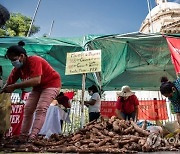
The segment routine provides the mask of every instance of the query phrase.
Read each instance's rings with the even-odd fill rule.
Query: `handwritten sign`
[[[66,70],[65,75],[78,74],[84,73],[99,72],[101,71],[101,50],[91,50],[89,51],[79,52],[67,53],[66,68]]]

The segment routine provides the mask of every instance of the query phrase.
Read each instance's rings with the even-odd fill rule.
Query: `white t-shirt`
[[[97,93],[94,93],[90,99],[90,102],[92,100],[96,100],[96,103],[94,105],[90,105],[88,106],[89,110],[89,114],[91,112],[100,112],[101,102],[100,96],[99,93],[95,92]]]

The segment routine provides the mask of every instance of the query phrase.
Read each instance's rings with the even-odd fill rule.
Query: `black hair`
[[[161,79],[161,83],[163,83],[168,82],[168,78],[166,76],[162,76]]]
[[[27,56],[26,51],[23,47],[25,44],[23,41],[20,41],[19,40],[18,45],[14,45],[9,47],[6,53],[5,57],[8,58],[10,56],[20,56],[20,54],[25,54],[23,55]]]
[[[161,76],[161,82],[160,91],[162,95],[167,94],[169,94],[173,92],[172,90],[173,86],[175,89],[175,85],[170,81],[168,81],[168,78],[163,76],[162,78]]]
[[[56,96],[56,100],[57,99],[61,96],[64,96],[64,94],[65,93],[61,92]]]
[[[62,92],[60,92],[58,96],[64,96],[64,93]]]
[[[94,93],[98,92],[98,88],[94,85],[93,85],[87,89],[93,91],[93,93]]]

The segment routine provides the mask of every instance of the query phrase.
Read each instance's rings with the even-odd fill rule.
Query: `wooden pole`
[[[82,75],[82,98],[81,102],[82,100],[81,105],[81,120],[80,127],[83,128],[85,119],[84,110],[84,101],[85,87],[85,83],[86,75],[84,72]]]

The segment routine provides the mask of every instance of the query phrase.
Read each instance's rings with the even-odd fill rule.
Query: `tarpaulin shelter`
[[[74,88],[81,89],[82,83],[82,75],[65,75],[66,56],[67,52],[75,52],[79,51],[101,49],[102,53],[102,71],[99,73],[88,73],[86,81],[86,87],[96,83],[97,84],[102,87],[103,90],[116,90],[120,89],[124,85],[128,85],[134,90],[159,90],[161,76],[167,76],[170,80],[174,80],[176,77],[173,65],[172,64],[170,54],[166,40],[161,34],[152,34],[150,35],[138,33],[130,33],[132,34],[118,35],[100,35],[102,36],[88,35],[83,37],[75,38],[48,38],[44,37],[40,38],[30,38],[10,37],[0,38],[0,63],[3,67],[3,78],[6,79],[12,68],[11,64],[8,60],[4,58],[5,50],[11,45],[17,44],[18,41],[23,40],[26,44],[25,48],[27,51],[28,55],[32,55],[36,54],[46,59],[61,75],[62,80],[63,88]]]
[[[174,68],[172,64],[170,54],[166,40],[161,34],[150,34],[150,35],[138,33],[133,33],[129,34],[121,35],[103,36],[88,42],[89,49],[102,49],[102,71],[100,75],[101,80],[101,84],[103,89],[114,90],[120,89],[124,85],[129,85],[133,89],[138,90],[159,90],[161,76],[167,76],[171,80],[176,79]],[[175,36],[178,37],[178,35]]]
[[[56,38],[44,38],[46,37],[38,38],[17,37],[3,37],[5,38],[0,38],[0,65],[2,66],[3,72],[3,80],[6,81],[13,67],[12,66],[11,62],[7,59],[5,57],[6,51],[9,46],[13,45],[17,45],[17,43],[22,40],[23,41],[27,44],[23,47],[27,50],[27,55],[38,55],[42,57],[48,61],[54,69],[55,69],[60,73],[62,82],[63,88],[79,88],[80,90],[82,83],[82,75],[79,75],[81,74],[70,76],[72,75],[65,76],[66,57],[66,53],[69,52],[83,51],[84,49],[83,47],[84,37],[80,38],[60,38],[62,39]],[[95,84],[94,79],[92,74],[88,74],[87,77],[86,82],[87,86],[92,86],[90,85]],[[85,39],[88,40],[88,38]]]

